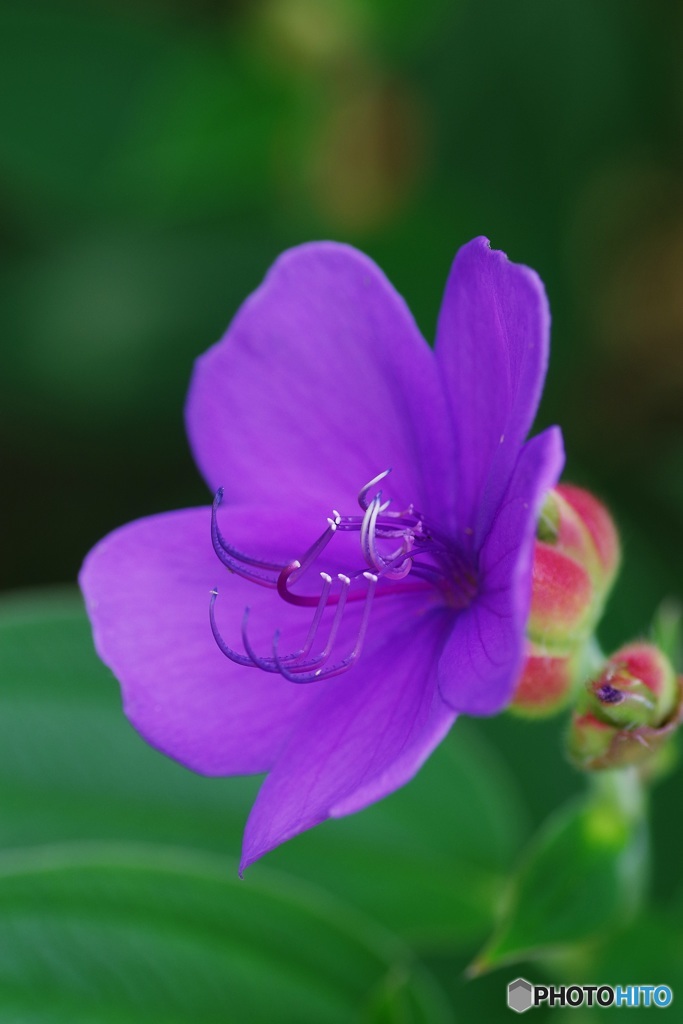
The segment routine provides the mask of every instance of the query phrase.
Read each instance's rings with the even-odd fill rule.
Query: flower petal
[[[275,847],[330,817],[347,815],[390,793],[410,780],[450,727],[456,716],[441,700],[436,683],[436,667],[439,653],[452,623],[452,613],[436,604],[430,609],[404,597],[391,599],[395,629],[375,632],[377,640],[363,656],[359,664],[346,675],[322,684],[319,700],[303,716],[262,787],[246,826],[241,870]]]
[[[312,508],[317,516],[334,508],[354,510],[359,489],[381,471],[393,469],[384,494],[406,504],[412,501],[420,507],[440,507],[445,474],[452,465],[452,444],[445,401],[433,354],[421,336],[406,305],[373,262],[350,247],[332,243],[313,243],[291,250],[278,259],[261,286],[241,308],[223,339],[196,362],[186,409],[187,428],[196,461],[213,490],[225,485],[226,501],[296,507],[303,516]]]
[[[89,553],[79,579],[93,626],[97,652],[121,682],[125,711],[132,724],[152,745],[196,771],[211,775],[246,774],[268,770],[301,711],[315,699],[312,687],[291,685],[277,675],[234,665],[220,653],[208,624],[211,586],[222,580],[216,611],[222,629],[225,621],[226,639],[241,650],[240,625],[245,605],[251,605],[250,635],[256,648],[270,654],[274,629],[292,624],[303,612],[284,603],[269,590],[227,573],[217,561],[210,542],[210,510],[197,508],[165,514],[133,522],[109,535]],[[254,510],[230,509],[230,538],[248,548],[253,534]],[[281,534],[291,540],[296,524],[288,524]],[[276,557],[272,542],[269,550],[255,550],[264,557]]]
[[[524,634],[530,603],[533,544],[538,516],[545,493],[557,482],[564,462],[561,433],[558,428],[551,428],[524,444],[505,496],[480,553],[480,589],[472,604],[458,616],[441,658],[438,673],[440,691],[445,701],[456,711],[476,715],[495,714],[510,701],[520,671],[524,652]]]
[[[438,322],[436,353],[450,404],[456,447],[457,478],[453,479],[458,527],[469,536],[476,551],[489,529],[516,462],[519,449],[531,427],[536,412],[547,367],[550,317],[543,285],[535,273],[527,267],[511,263],[503,253],[491,250],[486,239],[478,238],[459,249],[450,274]]]

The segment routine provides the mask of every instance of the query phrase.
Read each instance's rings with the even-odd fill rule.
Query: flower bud
[[[568,739],[570,758],[583,770],[599,770],[638,765],[650,760],[677,728],[683,718],[683,703],[681,699],[681,683],[665,655],[651,644],[633,643],[622,648],[611,657],[597,679],[588,683],[581,709],[574,714]]]
[[[636,728],[640,726],[659,726],[669,718],[675,707],[678,697],[678,684],[673,667],[666,656],[653,645],[646,643],[633,643],[622,648],[610,658],[599,678],[589,684],[590,704],[595,715],[605,722],[625,728]]]
[[[608,758],[618,732],[617,728],[602,721],[590,713],[574,715],[568,738],[568,752],[571,760],[581,769],[588,770],[608,766],[604,763]]]
[[[591,579],[584,566],[555,547],[537,540],[535,547],[533,567],[531,612],[527,629],[530,638],[546,646],[574,644],[589,633],[593,621],[594,589]]]
[[[561,485],[548,495],[540,519],[534,554],[531,612],[528,625],[528,634],[531,639],[546,646],[573,646],[589,636],[601,614],[605,599],[615,577],[619,562],[619,545],[616,530],[609,514],[602,504],[585,490],[568,485]]]
[[[590,540],[590,546],[583,542],[579,545],[582,555],[587,558],[594,586],[606,596],[615,580],[619,568],[621,555],[618,534],[611,516],[605,506],[588,491],[570,484],[560,484],[556,490],[557,496],[569,506],[579,519]],[[563,521],[565,530],[564,536],[560,535],[560,542],[568,552],[571,544],[569,518],[565,517]]]
[[[527,657],[515,693],[511,710],[526,717],[544,717],[560,711],[567,703],[571,695],[581,655],[580,650],[568,653],[552,652],[527,640]]]
[[[584,652],[599,618],[619,564],[619,545],[616,530],[607,509],[587,492],[569,485],[562,485],[548,494],[539,521],[534,551],[531,606],[527,629],[528,647],[527,656],[512,703],[512,710],[524,715],[538,717],[554,713],[567,703],[582,666]]]
[[[680,716],[658,728],[644,726],[632,729],[621,729],[603,722],[590,714],[573,717],[568,740],[568,751],[571,759],[580,769],[589,771],[620,768],[644,764],[654,757],[680,724]]]

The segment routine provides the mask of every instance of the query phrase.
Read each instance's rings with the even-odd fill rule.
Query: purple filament
[[[249,608],[245,610],[241,631],[245,655],[235,651],[223,639],[215,619],[216,588],[211,592],[210,623],[216,643],[223,654],[237,664],[279,674],[292,682],[307,683],[337,675],[348,670],[360,655],[366,635],[374,598],[438,588],[454,608],[468,605],[477,590],[476,570],[464,561],[447,534],[433,527],[412,505],[401,511],[390,511],[390,500],[383,501],[381,489],[369,498],[370,493],[389,474],[388,470],[377,476],[361,489],[357,499],[363,514],[342,516],[335,509],[323,532],[300,558],[287,563],[264,560],[244,554],[227,542],[218,526],[217,513],[223,497],[223,488],[218,490],[213,501],[211,519],[211,540],[217,557],[228,570],[251,582],[275,590],[287,604],[315,609],[306,638],[298,651],[286,654],[279,653],[280,631],[274,634],[271,657],[257,654],[248,636]],[[337,532],[358,532],[360,551],[370,571],[360,568],[334,576],[321,571],[322,588],[318,594],[298,594],[292,588],[321,556]],[[361,620],[353,650],[340,660],[328,665],[337,639],[347,602],[364,601]],[[319,636],[325,611],[334,606],[335,611],[324,646],[315,656],[311,654]],[[380,551],[379,542],[389,545],[389,551]]]

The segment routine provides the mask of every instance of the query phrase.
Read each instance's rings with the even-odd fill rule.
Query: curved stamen
[[[215,604],[218,594],[217,588],[214,588],[211,592],[210,604],[209,609],[210,624],[214,639],[221,653],[230,660],[239,665],[245,667],[256,667],[253,662],[248,656],[242,655],[230,648],[224,640],[218,629],[215,619]]]
[[[310,626],[306,639],[299,652],[291,659],[297,661],[306,657],[310,652],[319,628],[325,608],[328,606],[331,587],[332,585],[332,578],[329,574],[322,572],[320,575],[323,581],[323,588],[320,595],[319,603]]]
[[[280,657],[264,658],[257,655],[250,643],[246,630],[248,609],[243,620],[242,638],[252,667],[257,667],[269,672],[296,674],[294,679],[299,680],[299,673],[311,674],[311,670],[319,671],[330,657],[339,629],[343,615],[351,579],[340,574],[338,578],[342,585],[342,590],[337,602],[333,619],[325,646],[319,654],[311,659],[301,660],[310,652],[327,600],[323,603],[322,597],[305,643],[298,652]],[[273,651],[277,650],[281,631],[277,630],[273,640]],[[328,575],[324,594],[329,594],[329,587],[332,581]]]
[[[305,572],[330,542],[338,527],[339,523],[339,517],[336,512],[333,517],[327,517],[328,526],[321,536],[314,542],[302,557],[298,560],[299,566],[297,576]]]
[[[244,565],[224,552],[216,551],[217,556],[224,566],[231,572],[250,582],[272,589],[277,589],[277,577],[264,575],[264,573]]]
[[[361,525],[360,538],[361,548],[367,563],[372,569],[379,570],[385,569],[387,578],[399,580],[407,576],[411,568],[412,560],[407,558],[399,564],[398,563],[409,551],[412,546],[412,541],[409,532],[401,532],[397,535],[404,537],[401,546],[394,552],[386,558],[380,554],[376,544],[376,526],[381,507],[378,495],[369,505]],[[390,569],[390,563],[397,563],[395,567]]]
[[[260,560],[244,554],[227,543],[218,526],[217,519],[217,510],[222,501],[223,493],[223,488],[219,488],[214,498],[211,516],[211,539],[215,553],[224,566],[231,572],[251,582],[273,589],[277,587],[277,576],[284,567],[283,563],[277,563]]]
[[[401,512],[388,512],[389,501],[382,503],[380,491],[370,502],[367,496],[373,487],[387,477],[390,470],[385,470],[366,485],[359,494],[359,503],[366,509],[363,516],[342,516],[335,509],[326,529],[301,558],[288,563],[273,562],[246,555],[228,543],[221,532],[217,522],[217,510],[223,499],[223,487],[216,492],[212,508],[211,531],[213,547],[222,564],[230,571],[249,581],[271,589],[277,589],[280,596],[290,604],[306,607],[316,607],[320,595],[301,595],[293,593],[291,586],[315,561],[329,543],[337,530],[361,532],[361,547],[367,564],[383,578],[398,581],[405,578],[411,571],[412,559],[405,557],[415,544],[422,541],[422,521],[412,506]],[[378,551],[377,540],[401,539],[401,545],[389,555],[383,555]],[[435,574],[416,573],[435,582]],[[360,569],[350,573],[351,578],[357,578],[362,574]],[[362,599],[362,594],[352,593],[350,600]],[[339,597],[333,596],[329,600],[335,604]],[[382,589],[382,595],[389,591]]]
[[[377,581],[377,575],[366,571],[362,574],[368,582],[368,587],[360,626],[355,645],[351,653],[340,661],[326,669],[319,667],[312,672],[296,671],[287,667],[278,653],[279,631],[275,634],[273,642],[273,659],[278,666],[279,671],[287,680],[299,684],[306,684],[323,680],[343,673],[349,670],[360,655],[364,642]]]
[[[278,629],[273,637],[272,654],[260,655],[254,650],[248,634],[250,611],[245,609],[241,630],[245,654],[232,649],[221,636],[215,617],[217,590],[211,591],[210,620],[213,636],[221,652],[236,664],[282,675],[291,682],[308,683],[332,677],[347,671],[361,654],[375,597],[441,591],[442,597],[454,608],[467,607],[478,587],[478,570],[473,561],[465,556],[449,534],[434,526],[412,504],[394,512],[378,487],[391,471],[385,470],[363,487],[357,496],[361,514],[343,516],[334,509],[324,530],[302,556],[287,563],[267,561],[246,555],[227,543],[218,526],[217,511],[223,498],[222,487],[215,494],[211,517],[211,538],[216,555],[228,570],[251,582],[276,590],[280,598],[291,605],[314,609],[305,640],[299,649],[286,654],[279,653],[281,634]],[[338,530],[357,533],[361,557],[371,571],[359,567],[336,577],[340,587],[335,589],[333,576],[321,571],[322,589],[316,594],[295,592],[294,587],[320,558]],[[338,638],[347,602],[364,600],[357,638],[352,651],[333,664],[329,664]],[[312,654],[320,638],[325,612],[334,606],[325,644],[318,654]],[[367,586],[351,586],[363,577]]]
[[[299,606],[315,606],[318,602],[318,597],[294,594],[288,588],[290,582],[295,582],[311,565],[329,543],[338,528],[339,522],[338,513],[334,513],[334,518],[327,518],[328,527],[318,539],[314,542],[301,559],[297,559],[282,568],[277,579],[276,586],[280,597],[289,603]]]
[[[212,632],[221,653],[234,663],[244,667],[255,668],[272,673],[277,673],[294,683],[308,683],[338,675],[348,670],[360,656],[366,635],[378,578],[376,574],[365,571],[361,574],[369,584],[364,596],[365,603],[355,645],[351,653],[328,669],[323,667],[329,659],[338,634],[349,592],[350,579],[342,574],[338,576],[343,588],[336,605],[334,617],[324,649],[315,658],[307,659],[318,632],[324,610],[329,604],[328,598],[332,580],[327,574],[321,574],[324,584],[316,611],[305,641],[299,651],[286,655],[279,655],[278,648],[281,632],[277,630],[273,638],[273,658],[265,658],[257,655],[250,642],[247,631],[250,609],[245,608],[242,624],[242,636],[247,654],[240,654],[228,645],[219,631],[215,617],[215,603],[219,592],[215,587],[211,592],[209,615]]]
[[[292,577],[296,578],[300,574],[301,568],[301,564],[297,559],[282,570],[277,579],[276,586],[279,596],[288,603],[297,606],[308,607],[317,605],[319,599],[312,596],[304,595],[298,595],[291,593],[288,589],[288,585],[289,581]]]
[[[323,580],[323,586],[316,611],[311,622],[305,641],[299,651],[286,656],[281,660],[291,663],[297,663],[306,658],[312,648],[324,611],[328,604],[329,595],[332,582],[332,578],[327,573],[320,573]],[[266,671],[278,673],[279,669],[273,659],[260,657],[254,651],[249,639],[247,632],[248,615],[249,609],[246,609],[242,624],[242,638],[245,649],[255,666]],[[309,664],[317,664],[318,658]]]
[[[379,507],[378,497],[376,496],[369,504],[360,526],[360,544],[365,560],[372,567],[373,563],[372,553],[370,545],[370,538],[376,523]]]
[[[211,533],[214,550],[220,555],[218,549],[234,559],[251,566],[263,569],[267,569],[279,572],[285,567],[286,563],[261,560],[245,554],[239,551],[227,543],[217,524],[217,511],[222,501],[224,490],[221,486],[216,493],[212,504]]]
[[[331,653],[341,622],[348,597],[351,581],[349,577],[343,574],[337,574],[342,587],[335,610],[335,613],[327,642],[323,651],[319,657],[319,663],[322,664],[327,661]]]
[[[368,494],[373,488],[390,474],[391,469],[387,469],[368,482],[360,491],[358,495],[358,502],[361,508],[365,511],[367,510],[369,503],[367,499]],[[390,506],[390,501],[386,501],[383,506],[383,510]],[[377,496],[381,498],[381,490]]]

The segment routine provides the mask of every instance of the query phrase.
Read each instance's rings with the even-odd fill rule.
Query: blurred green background
[[[427,338],[432,339],[445,278],[456,247],[478,233],[541,273],[554,314],[551,368],[539,424],[562,423],[568,454],[566,478],[593,487],[614,509],[624,540],[625,564],[601,632],[607,649],[645,632],[661,598],[680,594],[683,492],[683,6],[630,0],[425,0],[419,5],[399,0],[0,0],[0,473],[4,487],[0,581],[13,629],[34,630],[39,678],[60,654],[49,628],[36,626],[35,602],[12,599],[20,588],[72,582],[87,549],[107,531],[140,515],[208,501],[184,440],[182,408],[193,359],[218,338],[238,306],[282,249],[314,237],[349,241],[375,258],[410,304]],[[534,726],[503,719],[474,725],[467,735],[499,756],[527,806],[516,842],[582,782],[563,762],[557,746],[561,725]],[[666,781],[654,794],[654,896],[663,906],[681,886],[681,774]],[[5,797],[31,807],[42,822],[39,781],[17,796],[18,768],[7,739]],[[449,951],[431,961],[455,1006],[468,997]],[[20,724],[51,699],[48,691],[22,683]],[[87,810],[68,836],[46,830],[43,839],[90,835]],[[85,681],[100,670],[92,659],[69,701],[85,700]],[[239,825],[213,847],[237,853]],[[119,837],[146,839],[144,817]],[[67,648],[61,652],[63,677],[76,678]],[[461,969],[485,930],[460,949]],[[112,729],[123,728],[111,686]],[[7,836],[8,845],[28,841],[21,829]],[[67,714],[73,744],[83,740]]]

